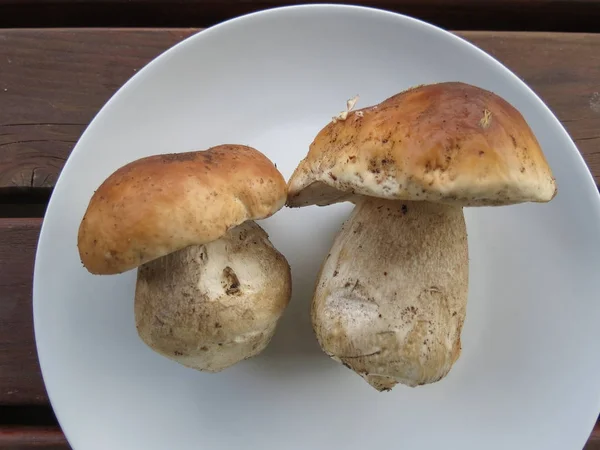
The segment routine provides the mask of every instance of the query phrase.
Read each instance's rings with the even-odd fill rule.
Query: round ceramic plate
[[[578,151],[555,117],[532,91],[498,62],[458,37],[416,20],[378,10],[341,6],[301,6],[268,11],[229,21],[192,37],[166,52],[134,76],[102,109],[78,143],[60,177],[45,218],[35,268],[34,295],[35,332],[44,379],[58,418],[74,450],[285,449],[362,449],[368,448],[577,450],[583,447],[599,411],[600,277],[600,205],[598,193]],[[77,228],[93,191],[111,172],[130,161],[151,154],[204,149],[224,142],[252,145],[267,155],[288,179],[319,129],[344,108],[347,99],[359,93],[358,107],[374,104],[410,86],[455,79],[495,91],[521,110],[537,135],[557,179],[559,194],[551,203],[466,210],[470,257],[470,286],[462,355],[445,380],[415,389],[399,385],[390,393],[378,393],[358,376],[327,357],[318,346],[309,322],[309,305],[317,271],[351,206],[346,204],[283,210],[261,223],[275,245],[289,260],[293,273],[293,298],[266,352],[218,374],[199,373],[151,352],[136,335],[133,312],[135,270],[118,276],[92,276],[81,265],[76,245]]]

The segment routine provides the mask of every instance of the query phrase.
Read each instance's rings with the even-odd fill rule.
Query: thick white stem
[[[139,336],[153,350],[186,366],[209,372],[218,372],[242,360],[257,355],[265,349],[274,334],[278,320],[289,302],[291,293],[291,274],[287,261],[273,246],[264,230],[254,222],[247,222],[231,230],[219,239],[204,245],[191,246],[145,264],[139,268],[135,298],[135,318]]]
[[[367,198],[359,202],[337,236],[321,271],[312,305],[313,326],[323,351],[359,374],[378,390],[388,390],[398,383],[415,386],[438,381],[446,375],[460,354],[460,336],[465,316],[468,286],[468,255],[466,229],[461,207],[423,202],[404,202]]]

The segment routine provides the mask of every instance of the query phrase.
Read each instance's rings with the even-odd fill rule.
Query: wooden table
[[[132,75],[158,54],[204,27],[243,13],[294,2],[227,0],[153,0],[0,0],[0,449],[70,449],[56,422],[42,380],[36,354],[32,326],[31,296],[34,255],[45,207],[61,169],[72,148],[86,126],[108,98]],[[596,179],[600,183],[600,34],[592,34],[600,31],[600,0],[579,0],[559,2],[550,0],[372,0],[361,3],[409,14],[452,30],[473,30],[456,32],[499,59],[533,88],[551,108],[569,131]],[[600,450],[600,429],[597,425],[590,437],[585,450]]]

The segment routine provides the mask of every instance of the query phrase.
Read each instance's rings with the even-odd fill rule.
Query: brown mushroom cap
[[[93,274],[116,274],[135,268],[147,262],[191,245],[208,243],[221,237],[230,229],[248,220],[257,220],[271,216],[285,204],[287,191],[285,180],[271,161],[260,152],[250,147],[237,145],[222,145],[203,151],[151,156],[134,161],[119,169],[107,178],[93,195],[79,228],[78,245],[81,259],[85,267]]]
[[[494,93],[464,83],[448,82],[417,87],[398,94],[377,105],[349,113],[346,119],[331,122],[320,131],[311,145],[308,155],[299,165],[288,183],[288,205],[292,207],[329,204],[349,199],[356,194],[388,199],[437,202],[467,206],[509,205],[524,202],[548,202],[556,195],[555,179],[536,138],[523,117],[514,107]]]

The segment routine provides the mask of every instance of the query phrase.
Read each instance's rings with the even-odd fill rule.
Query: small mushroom
[[[534,134],[520,113],[502,98],[488,91],[462,83],[449,82],[417,87],[396,95],[375,106],[349,113],[346,120],[328,124],[318,134],[288,183],[288,206],[327,205],[348,200],[356,204],[353,212],[336,237],[329,256],[322,266],[311,306],[313,329],[324,352],[360,375],[377,390],[390,390],[398,383],[413,386],[436,382],[447,375],[461,352],[461,333],[466,311],[468,287],[468,249],[463,207],[508,205],[526,202],[549,202],[556,194],[555,180]]]
[[[202,371],[217,372],[262,352],[271,340],[277,324],[291,297],[291,272],[285,257],[273,247],[264,230],[253,221],[270,217],[286,203],[287,186],[281,174],[263,154],[252,148],[238,145],[223,145],[203,151],[151,156],[131,162],[110,175],[93,195],[79,228],[78,247],[83,264],[89,272],[100,275],[115,274],[138,268],[134,306],[136,326],[140,338],[153,350],[186,366]]]

